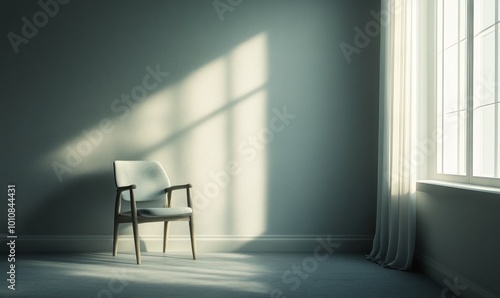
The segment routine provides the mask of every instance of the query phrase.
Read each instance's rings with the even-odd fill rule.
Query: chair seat
[[[191,216],[192,212],[192,209],[188,207],[174,207],[170,208],[138,208],[137,211],[138,216],[156,218],[173,218]],[[127,211],[120,214],[126,216],[131,216],[131,211]]]

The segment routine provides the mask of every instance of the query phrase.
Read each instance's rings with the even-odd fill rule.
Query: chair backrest
[[[170,181],[165,171],[159,162],[155,161],[114,161],[113,165],[114,167],[115,182],[117,187],[128,186],[134,184],[138,187],[134,191],[134,197],[135,201],[142,201],[165,200],[165,188],[171,186]],[[129,191],[122,192],[122,199],[129,201],[130,199]]]

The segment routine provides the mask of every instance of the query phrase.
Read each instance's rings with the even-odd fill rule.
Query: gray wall
[[[500,204],[499,194],[481,192],[434,185],[420,184],[418,189],[417,200],[417,240],[416,245],[417,265],[438,282],[445,286],[454,285],[456,278],[460,287],[454,287],[459,290],[460,297],[500,297],[500,286],[497,281],[500,274],[500,259],[498,255],[500,248],[500,230],[498,229]],[[452,297],[454,292],[443,293],[448,297]],[[484,290],[491,292],[482,292]]]
[[[28,236],[111,236],[114,193],[112,161],[116,159],[157,159],[164,165],[173,183],[193,183],[199,236],[233,237],[343,235],[350,237],[368,237],[374,233],[376,198],[379,49],[378,35],[374,37],[347,61],[339,46],[342,41],[353,45],[356,25],[361,28],[374,19],[370,11],[380,11],[379,1],[366,0],[344,1],[244,1],[219,16],[211,1],[73,1],[63,5],[40,27],[35,35],[19,45],[17,55],[6,37],[10,31],[21,36],[24,16],[30,20],[42,9],[35,1],[4,1],[0,2],[2,111],[1,182],[17,184],[17,234]],[[140,86],[150,86],[145,97],[128,105],[119,98],[143,90]],[[147,235],[161,236],[161,225],[149,225],[140,231]],[[156,81],[148,75],[147,67],[169,73]],[[276,114],[285,110],[296,117],[280,121]],[[180,225],[173,228],[173,235],[186,235],[187,229]],[[238,165],[236,174],[225,169],[230,161]],[[6,222],[2,212],[0,222]],[[54,169],[58,165],[59,177]]]

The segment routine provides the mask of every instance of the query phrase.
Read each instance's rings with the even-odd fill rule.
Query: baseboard
[[[421,271],[433,280],[443,286],[442,297],[476,298],[496,298],[500,297],[500,293],[496,293],[493,291],[474,281],[470,278],[460,273],[453,270],[433,259],[421,254],[415,253],[415,266]],[[449,288],[450,286],[456,288],[457,293],[455,293]],[[467,287],[464,289],[459,289],[462,287]],[[460,286],[456,286],[457,283]]]
[[[225,236],[198,236],[196,239],[198,252],[311,252],[319,245],[318,238],[336,245],[335,251],[352,252],[369,252],[374,236],[366,235],[326,235],[288,236],[282,235],[260,236]],[[68,235],[48,236],[36,235],[38,236],[18,236],[16,243],[16,251],[21,252],[95,252],[112,251],[112,237],[99,235],[87,236],[72,236]],[[141,250],[145,252],[149,251],[153,252],[162,251],[162,238],[157,236],[141,236]],[[188,236],[170,236],[168,242],[168,251],[190,251],[190,245]],[[119,236],[119,251],[134,251],[133,240],[132,236]],[[1,250],[6,251],[7,245],[1,245]]]

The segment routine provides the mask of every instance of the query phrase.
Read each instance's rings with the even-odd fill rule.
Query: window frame
[[[425,7],[428,18],[424,18],[428,25],[422,30],[420,39],[426,45],[420,49],[431,49],[430,54],[426,58],[430,67],[420,71],[428,76],[420,81],[425,81],[424,87],[428,89],[424,93],[430,100],[425,103],[419,104],[419,110],[424,111],[419,118],[421,122],[425,119],[427,125],[423,125],[419,134],[419,141],[433,144],[432,151],[428,154],[426,163],[419,171],[420,178],[465,184],[494,187],[500,187],[500,178],[479,177],[473,175],[473,142],[474,136],[473,129],[474,79],[474,0],[466,0],[467,13],[466,32],[467,49],[466,78],[466,92],[467,96],[465,150],[465,175],[444,174],[438,172],[438,152],[444,131],[438,131],[438,111],[437,107],[438,101],[438,55],[443,55],[438,52],[438,2],[445,0],[439,0]],[[495,0],[495,11],[495,44],[496,62],[495,70],[496,80],[500,77],[499,70],[500,32],[500,0]],[[500,103],[499,99],[500,87],[496,81],[495,95],[495,112],[499,115]],[[497,136],[495,145],[496,159],[500,161],[498,154],[500,143],[500,137]],[[500,121],[500,116],[495,116],[497,126]],[[499,165],[494,165],[497,172]],[[460,48],[460,38],[458,42]]]

